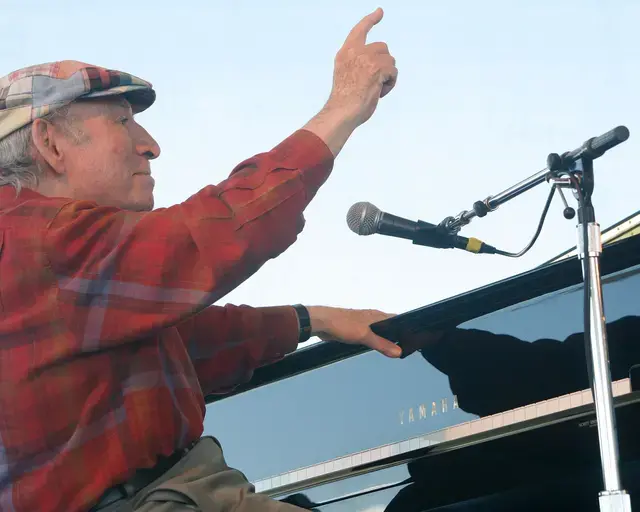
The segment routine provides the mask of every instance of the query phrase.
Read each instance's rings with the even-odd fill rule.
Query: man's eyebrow
[[[119,100],[112,105],[118,108],[114,109],[110,109],[112,113],[118,116],[126,115],[131,117],[135,116],[133,110],[130,104],[125,100]]]
[[[132,107],[130,103],[124,98],[120,96],[114,98],[110,101],[113,106],[120,107],[127,110],[128,112],[132,112]]]
[[[132,112],[133,109],[132,108],[131,104],[125,100],[120,100],[117,102],[118,106],[119,106],[123,108],[128,112]]]

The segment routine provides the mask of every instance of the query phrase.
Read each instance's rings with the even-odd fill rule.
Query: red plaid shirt
[[[150,212],[129,212],[84,201],[45,197],[27,189],[18,197],[11,186],[0,187],[0,456],[0,511],[87,511],[106,489],[129,478],[136,469],[154,465],[157,455],[168,455],[202,435],[205,410],[203,394],[221,392],[248,380],[255,368],[280,358],[297,347],[298,323],[293,308],[262,308],[210,306],[293,243],[304,224],[302,212],[329,175],[334,159],[326,145],[311,132],[300,130],[268,153],[260,154],[240,164],[226,181],[203,189],[179,205]]]

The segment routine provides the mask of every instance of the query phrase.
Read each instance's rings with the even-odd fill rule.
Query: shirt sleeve
[[[239,385],[248,382],[251,378],[255,369],[278,360],[295,350],[298,344],[299,330],[297,315],[293,307],[257,307],[227,305],[209,307],[177,326],[196,371],[204,395],[229,392]]]
[[[83,201],[65,201],[49,225],[44,235],[44,251],[59,288],[56,297],[61,316],[85,348],[95,349],[134,340],[171,325],[176,325],[218,300],[253,274],[267,261],[279,255],[293,244],[304,225],[303,211],[330,174],[333,164],[333,155],[324,142],[311,132],[299,130],[268,153],[259,154],[239,164],[228,179],[216,186],[208,186],[178,205],[149,212],[131,212]]]

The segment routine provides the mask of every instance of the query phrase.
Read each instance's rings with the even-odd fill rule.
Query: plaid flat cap
[[[127,73],[103,68],[81,62],[69,60],[32,66],[15,71],[0,79],[0,139],[25,126],[34,120],[43,117],[80,98],[94,98],[107,96],[122,95],[130,102],[135,113],[145,110],[154,103],[156,95],[150,83]]]

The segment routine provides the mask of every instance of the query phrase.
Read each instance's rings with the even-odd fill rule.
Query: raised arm
[[[146,213],[130,212],[79,201],[67,202],[50,224],[45,235],[45,250],[59,287],[58,300],[62,318],[70,318],[69,327],[90,346],[115,343],[137,338],[168,325],[179,322],[219,299],[258,270],[265,262],[281,253],[294,242],[304,223],[302,212],[329,174],[334,158],[323,142],[310,132],[299,131],[272,150],[243,162],[228,179],[216,186],[208,186],[179,205]]]
[[[228,179],[216,186],[208,186],[181,204],[147,213],[125,211],[82,201],[72,201],[60,205],[60,200],[50,200],[61,207],[44,234],[44,250],[59,289],[57,298],[61,314],[84,346],[92,347],[134,339],[168,325],[179,323],[219,299],[253,274],[268,260],[279,255],[293,243],[304,224],[303,212],[331,171],[334,159],[355,129],[371,117],[380,99],[394,86],[397,73],[395,62],[384,43],[366,43],[367,34],[382,17],[382,10],[377,10],[361,20],[350,33],[336,57],[332,91],[323,109],[301,129],[269,152],[260,154],[240,164]],[[58,154],[47,153],[53,161]]]

